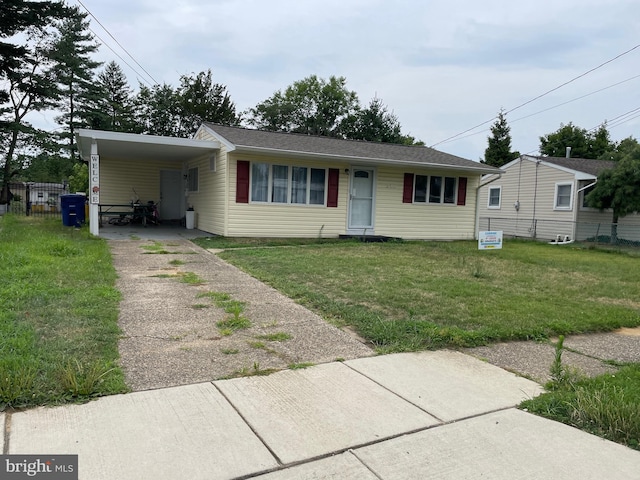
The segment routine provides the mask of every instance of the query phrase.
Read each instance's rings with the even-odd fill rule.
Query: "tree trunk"
[[[618,239],[617,230],[619,217],[617,213],[617,212],[614,211],[611,228],[610,242],[613,246],[618,244]]]
[[[8,150],[6,156],[3,174],[3,180],[2,187],[0,191],[0,204],[10,204],[10,196],[9,185],[11,177],[13,176],[12,167],[13,158],[18,139],[18,131],[14,129],[11,134],[11,138]]]

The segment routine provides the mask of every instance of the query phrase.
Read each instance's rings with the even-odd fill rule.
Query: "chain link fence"
[[[504,236],[518,238],[526,238],[550,241],[564,240],[567,238],[574,241],[604,245],[610,245],[636,247],[640,247],[640,225],[601,223],[561,221],[528,218],[518,218],[480,217],[479,222],[479,230],[502,231]]]

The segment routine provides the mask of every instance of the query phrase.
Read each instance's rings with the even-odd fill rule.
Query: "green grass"
[[[29,217],[0,216],[0,374],[0,408],[62,403],[126,391],[123,373],[117,364],[118,356],[117,344],[120,331],[117,324],[119,293],[114,287],[116,276],[107,244],[102,240],[90,237],[86,228],[78,230],[62,226],[60,221]]]
[[[536,414],[573,426],[616,442],[624,444],[632,448],[640,450],[640,364],[623,367],[614,374],[606,374],[595,378],[563,382],[549,392],[522,403],[519,407]]]
[[[478,251],[476,242],[445,242],[334,243],[293,248],[250,248],[227,250],[219,255],[299,302],[313,309],[335,324],[352,326],[382,352],[401,351],[482,345],[489,342],[530,339],[543,339],[562,334],[603,331],[640,325],[640,298],[637,287],[640,282],[640,258],[618,253],[569,247],[552,246],[542,243],[509,240],[500,251]]]
[[[212,237],[201,237],[193,239],[191,241],[204,248],[217,249],[229,249],[259,247],[270,247],[293,246],[307,245],[330,244],[350,242],[351,243],[356,242],[351,240],[341,240],[334,238],[236,238],[217,236]]]
[[[275,333],[260,335],[255,338],[257,338],[263,340],[274,342],[281,342],[289,340],[292,338],[292,335],[286,332],[275,332]]]

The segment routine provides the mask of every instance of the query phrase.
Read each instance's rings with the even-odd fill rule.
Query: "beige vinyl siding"
[[[611,232],[610,230],[613,219],[613,214],[612,210],[606,210],[601,212],[596,209],[580,207],[578,214],[578,221],[576,231],[576,240],[585,240],[590,239],[596,236],[609,236]],[[636,214],[632,214],[619,218],[617,232],[620,239],[635,241],[640,241],[640,215]]]
[[[130,160],[108,158],[100,161],[100,204],[127,204],[134,200],[139,200],[145,203],[151,200],[155,202],[160,202],[160,170],[180,169],[181,165],[175,162],[165,161]]]
[[[220,235],[224,235],[225,209],[225,192],[226,156],[221,152],[216,155],[215,166],[215,171],[211,171],[211,157],[207,155],[186,163],[186,171],[198,167],[198,192],[187,192],[187,205],[193,207],[195,212],[195,227],[203,231]]]
[[[377,171],[377,180],[375,216],[375,234],[408,239],[442,240],[475,239],[475,193],[480,177],[446,171],[427,170],[419,171],[404,170],[396,168],[380,167]],[[403,203],[403,185],[405,172],[420,175],[435,175],[453,177],[463,176],[468,178],[466,200],[466,205],[460,206],[455,204]]]
[[[491,218],[490,228],[504,231],[505,235],[524,237],[531,237],[535,234],[536,238],[553,239],[559,234],[572,236],[577,207],[575,198],[576,182],[573,174],[542,164],[536,165],[536,161],[522,160],[511,165],[500,178],[480,188],[478,209],[480,220],[480,228],[486,228],[487,224],[486,217]],[[572,185],[573,202],[570,210],[559,210],[555,208],[556,183],[568,183]],[[488,209],[488,196],[490,187],[501,187],[501,205],[499,209]],[[496,176],[484,178],[483,183],[487,183]],[[517,200],[519,204],[519,211],[514,206]],[[538,220],[534,229],[534,218]]]
[[[208,128],[208,127],[201,126],[198,130],[194,136],[195,141],[196,140],[211,141],[217,141],[217,138],[213,136]]]
[[[275,157],[260,157],[248,155],[230,154],[228,164],[228,183],[229,187],[228,200],[227,236],[234,237],[283,237],[298,238],[335,237],[346,232],[347,195],[348,191],[348,174],[343,172],[348,166],[344,164],[332,163],[321,163],[304,160],[286,159]],[[236,193],[236,182],[237,160],[244,160],[254,162],[263,162],[272,164],[316,168],[336,168],[340,169],[338,206],[334,208],[329,208],[325,206],[303,205],[260,204],[256,203],[240,204],[235,203]]]

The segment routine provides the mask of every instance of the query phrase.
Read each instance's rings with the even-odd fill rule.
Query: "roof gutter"
[[[496,174],[495,169],[489,169],[481,167],[477,168],[473,167],[436,163],[428,163],[415,161],[395,160],[380,158],[375,158],[351,156],[347,156],[335,154],[324,154],[260,147],[236,145],[233,150],[239,153],[268,154],[292,158],[322,159],[327,160],[358,163],[364,165],[391,165],[425,167],[433,167],[451,170],[492,174]]]

